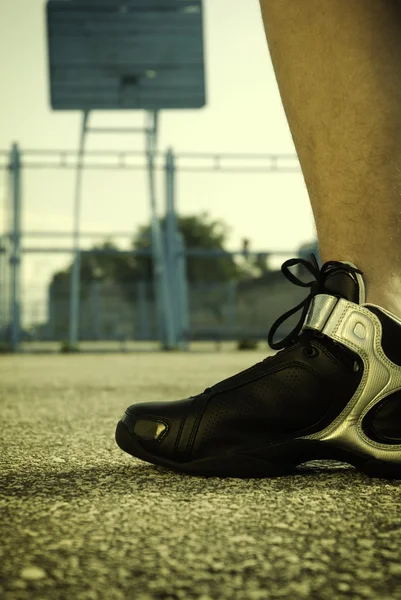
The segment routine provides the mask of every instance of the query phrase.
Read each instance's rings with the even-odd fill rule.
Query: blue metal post
[[[79,326],[79,315],[80,305],[79,301],[80,291],[80,226],[81,204],[82,178],[82,166],[89,111],[83,111],[82,120],[79,149],[76,175],[75,190],[74,213],[73,238],[73,255],[74,257],[71,271],[70,288],[70,304],[69,327],[69,347],[71,351],[76,348],[78,340]]]
[[[11,257],[13,241],[12,239],[13,221],[13,189],[14,185],[13,156],[13,148],[8,152],[8,164],[6,182],[6,190],[4,208],[4,240],[3,244],[5,252],[3,256],[4,260],[3,265],[4,272],[3,287],[1,291],[2,301],[3,323],[3,339],[7,344],[11,344],[11,325],[12,315],[11,292],[11,282],[12,266],[10,258]]]
[[[185,244],[183,235],[179,232],[177,235],[177,242],[176,242],[178,258],[178,302],[180,314],[181,342],[181,347],[183,350],[187,350],[190,337],[190,319],[189,294],[187,272],[187,261]]]
[[[175,164],[173,150],[169,148],[166,154],[165,172],[166,176],[166,233],[165,237],[166,247],[166,262],[169,285],[170,299],[173,312],[173,319],[175,335],[177,342],[182,339],[182,330],[179,301],[179,259],[177,243],[177,235],[179,231],[177,223],[177,218],[175,204]]]
[[[10,262],[11,274],[11,304],[10,308],[11,318],[11,334],[10,338],[11,348],[14,352],[17,350],[20,342],[21,328],[21,297],[20,274],[21,252],[21,164],[20,151],[18,146],[15,142],[12,147],[10,158],[10,167],[12,183],[12,217],[11,250]]]
[[[48,289],[48,317],[46,331],[46,338],[49,340],[55,340],[55,307],[54,290],[51,284]]]
[[[7,284],[6,279],[6,250],[5,239],[2,235],[0,238],[0,340],[4,339],[6,332],[7,323],[6,318],[6,288]]]
[[[158,317],[160,332],[162,335],[164,347],[168,349],[175,348],[177,344],[174,327],[172,310],[167,278],[163,239],[162,233],[157,213],[156,191],[155,178],[154,159],[156,148],[158,111],[148,111],[148,117],[150,121],[146,136],[147,144],[148,174],[150,197],[151,225],[153,266],[155,281],[155,288]]]

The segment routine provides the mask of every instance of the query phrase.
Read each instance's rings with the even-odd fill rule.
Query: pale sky
[[[175,151],[275,153],[295,155],[295,150],[282,106],[264,34],[258,0],[204,0],[207,106],[199,110],[161,112],[159,149],[164,150],[171,145]],[[1,85],[0,150],[7,150],[15,140],[23,149],[77,149],[81,113],[54,111],[50,108],[45,13],[45,0],[0,0],[0,79]],[[315,227],[301,170],[295,173],[275,174],[208,173],[204,174],[182,173],[177,178],[177,208],[183,214],[207,212],[214,217],[224,219],[231,227],[229,248],[239,248],[243,237],[250,238],[254,250],[288,249],[292,253],[304,242],[315,238]],[[105,237],[120,231],[132,231],[149,220],[146,172],[87,171],[84,175],[81,230],[105,232]],[[74,171],[70,170],[41,170],[26,170],[23,181],[23,227],[25,231],[72,231]],[[34,313],[43,302],[45,289],[54,270],[68,264],[68,255],[37,255],[24,256],[23,280],[25,293],[31,300],[25,310]],[[144,138],[139,135],[108,135],[88,136],[88,149],[144,149]],[[143,111],[93,112],[92,123],[101,126],[135,126],[144,123]],[[72,246],[67,240],[44,239],[39,240],[24,239],[24,246]],[[5,200],[5,173],[0,171],[0,205],[3,210]],[[164,190],[162,173],[158,188],[158,207],[163,212]],[[0,232],[5,228],[0,220]],[[91,246],[94,240],[84,241]]]

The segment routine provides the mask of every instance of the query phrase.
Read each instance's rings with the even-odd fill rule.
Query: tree
[[[152,282],[153,278],[152,256],[138,256],[120,253],[118,248],[111,240],[107,240],[101,244],[94,246],[93,250],[105,250],[113,252],[82,253],[80,263],[81,297],[85,297],[85,285],[94,281],[111,281],[117,283],[125,288],[131,284],[140,281]],[[204,250],[218,250],[224,252],[229,230],[227,224],[220,220],[211,220],[206,212],[199,215],[182,216],[178,217],[178,227],[184,238],[186,248]],[[206,283],[226,281],[240,276],[241,270],[228,252],[226,256],[212,257],[190,257],[187,262],[187,270],[188,280],[192,283]],[[53,277],[51,285],[54,294],[65,298],[69,296],[69,283],[72,264],[66,270],[56,273]],[[149,225],[142,225],[133,237],[132,250],[151,251],[151,229]],[[161,221],[162,231],[165,227],[166,221],[164,217]]]
[[[178,217],[178,228],[183,236],[186,248],[193,250],[216,250],[224,252],[229,230],[228,226],[221,220],[211,220],[206,212],[199,215],[194,215]],[[238,277],[240,271],[231,255],[228,252],[226,256],[196,257],[188,257],[187,262],[187,275],[190,283],[205,283],[226,281]],[[151,227],[147,225],[139,228],[133,242],[134,249],[143,250],[151,248]],[[137,257],[137,265],[144,280],[150,280],[152,276],[152,262],[150,257]],[[161,219],[161,229],[165,231],[166,219]]]

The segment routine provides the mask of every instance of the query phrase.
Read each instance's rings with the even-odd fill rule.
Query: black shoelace
[[[295,307],[282,315],[272,326],[268,335],[268,343],[272,349],[281,350],[297,342],[303,346],[304,352],[310,356],[317,356],[318,352],[313,347],[311,342],[313,338],[325,337],[313,330],[308,330],[304,331],[300,334],[308,311],[313,298],[320,293],[328,293],[325,289],[324,284],[328,271],[336,269],[346,270],[352,273],[364,274],[361,271],[351,266],[338,261],[330,261],[325,263],[320,270],[316,257],[312,254],[312,261],[300,258],[289,259],[282,264],[281,270],[284,276],[291,282],[301,287],[310,288],[310,293],[304,300]],[[294,328],[285,338],[278,342],[273,342],[274,335],[280,326],[291,316],[302,309],[302,313],[299,322]],[[290,272],[289,268],[301,264],[313,275],[314,280],[308,282],[304,282]],[[275,356],[270,356],[261,361],[264,363],[273,360]],[[208,393],[214,388],[208,387],[203,393]],[[258,363],[246,371],[253,369],[262,363]],[[357,361],[352,361],[354,366],[358,367]]]
[[[328,271],[334,269],[345,269],[351,273],[357,273],[362,274],[361,271],[349,265],[336,261],[330,261],[325,263],[320,270],[316,257],[312,254],[312,261],[300,258],[296,258],[290,259],[284,262],[281,268],[283,275],[291,282],[300,287],[310,288],[310,293],[304,300],[295,307],[285,313],[275,321],[270,330],[268,336],[268,343],[272,349],[281,350],[293,344],[304,336],[310,350],[311,349],[309,332],[305,332],[300,336],[305,319],[313,298],[320,293],[325,293],[324,282],[327,276]],[[280,326],[290,317],[302,309],[300,320],[294,328],[285,338],[277,342],[273,341],[274,336]],[[292,273],[289,268],[297,265],[303,265],[311,274],[315,280],[304,282]]]

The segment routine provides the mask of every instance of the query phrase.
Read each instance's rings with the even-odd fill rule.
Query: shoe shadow
[[[21,470],[9,472],[1,476],[0,495],[11,497],[31,497],[35,496],[74,497],[86,495],[94,493],[99,494],[128,492],[137,489],[160,490],[160,480],[162,475],[154,465],[139,462],[134,464],[105,464],[89,466],[78,466],[72,469],[50,470],[45,466],[22,473]],[[179,476],[179,474],[172,473],[168,476]]]
[[[190,476],[140,461],[135,460],[127,464],[115,463],[78,467],[68,470],[50,470],[46,466],[23,473],[19,470],[3,474],[0,487],[0,494],[4,497],[52,497],[65,500],[92,494],[118,494],[156,492],[167,494],[180,492],[180,497],[191,497],[195,494],[200,496],[206,488],[216,490],[227,491],[234,481],[238,481],[238,487],[235,491],[236,494],[248,494],[251,487],[263,485],[269,486],[273,480],[284,479],[287,487],[290,478],[303,479],[306,488],[310,485],[316,486],[316,477],[331,478],[368,478],[348,465],[341,463],[332,464],[328,461],[315,461],[299,466],[294,472],[279,478],[251,478],[245,479],[195,476]],[[203,480],[202,485],[194,486],[194,479]]]

